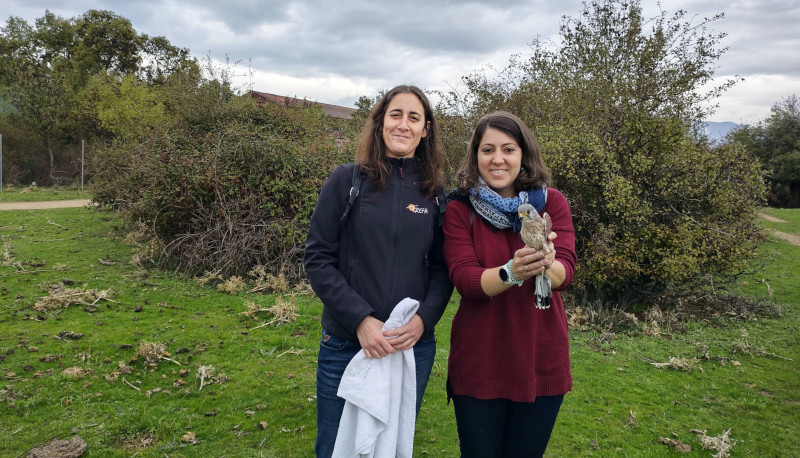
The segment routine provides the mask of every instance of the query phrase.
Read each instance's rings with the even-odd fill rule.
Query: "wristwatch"
[[[500,269],[499,273],[500,279],[503,283],[511,285],[515,284],[519,286],[523,285],[523,280],[518,280],[514,277],[512,269],[512,265],[513,259],[510,259],[507,264],[503,265]]]

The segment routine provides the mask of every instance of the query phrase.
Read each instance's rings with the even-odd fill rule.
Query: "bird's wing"
[[[549,236],[552,230],[552,221],[550,216],[547,212],[543,212],[543,238],[544,238],[543,242],[543,246],[548,254],[550,251],[548,244],[549,242]]]
[[[546,211],[543,215],[544,223],[544,234],[545,240],[547,243],[549,235],[551,233],[552,229],[552,221],[550,216]]]

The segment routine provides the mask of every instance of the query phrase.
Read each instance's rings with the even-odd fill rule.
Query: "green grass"
[[[47,201],[60,200],[87,199],[91,199],[91,195],[87,187],[83,191],[79,187],[49,188],[42,188],[33,186],[27,187],[18,187],[10,186],[4,186],[0,195],[0,203],[21,202]]]
[[[789,209],[767,208],[761,212],[786,222],[772,222],[764,220],[763,225],[768,228],[795,234],[800,234],[800,212],[796,209]]]
[[[90,445],[85,456],[311,456],[315,434],[315,369],[321,303],[310,296],[230,295],[169,272],[141,270],[129,262],[134,249],[123,242],[114,214],[80,208],[72,209],[0,212],[0,396],[0,456],[18,456],[54,438],[79,435]],[[697,452],[702,446],[692,429],[705,430],[708,436],[718,436],[728,429],[736,442],[731,456],[800,456],[800,372],[798,248],[772,237],[759,252],[776,260],[737,286],[753,297],[773,296],[783,313],[780,318],[761,316],[744,320],[722,317],[688,324],[686,331],[659,337],[619,334],[603,338],[595,331],[571,330],[571,354],[575,389],[566,396],[547,456],[680,456],[679,451],[658,442],[659,437],[681,440]],[[418,423],[415,439],[415,456],[459,456],[453,409],[445,400],[446,362],[451,321],[457,307],[455,296],[437,330],[439,350]],[[96,310],[78,304],[45,314],[32,309],[34,302],[48,294],[45,286],[63,281],[78,289],[109,290],[108,300],[98,300]],[[269,308],[279,300],[296,302],[299,318],[293,323],[257,327],[271,318],[261,313],[256,320],[243,315],[248,300]],[[161,343],[180,366],[166,359],[152,366],[135,353],[141,341]],[[688,372],[657,368],[650,362],[666,362],[671,357],[701,357],[700,369]],[[198,368],[211,365],[227,379],[199,389]],[[797,231],[800,210],[769,212],[789,221],[774,227],[785,232]],[[69,366],[92,370],[81,379],[61,374]],[[80,339],[57,338],[64,330],[84,334]],[[189,431],[196,433],[196,445],[180,441]],[[121,373],[120,365],[132,367],[133,373]]]

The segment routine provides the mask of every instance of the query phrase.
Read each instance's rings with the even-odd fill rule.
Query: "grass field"
[[[0,192],[0,203],[21,202],[46,201],[61,200],[84,199],[91,199],[91,195],[88,189],[81,190],[80,188],[70,187],[60,188],[56,189],[52,188],[41,188],[34,186],[22,187],[4,186],[2,192]]]
[[[246,456],[311,457],[315,430],[315,366],[321,305],[315,297],[298,293],[264,295],[246,292],[233,295],[170,272],[145,270],[130,263],[137,246],[127,244],[119,222],[111,213],[77,208],[72,209],[0,212],[0,431],[0,456],[18,457],[55,438],[68,439],[78,434],[89,446],[85,456]],[[615,334],[577,325],[570,331],[574,390],[567,395],[546,456],[679,456],[678,445],[690,446],[695,456],[711,456],[718,451],[702,447],[702,440],[731,439],[730,456],[800,456],[800,306],[800,248],[772,236],[760,249],[760,257],[772,261],[737,286],[747,295],[774,299],[781,315],[763,314],[738,318],[725,315],[687,322],[683,331],[662,329],[660,333],[643,323],[635,331]],[[415,437],[415,456],[459,456],[453,411],[445,402],[445,382],[450,322],[458,304],[455,296],[437,330],[439,345],[432,379],[425,397]],[[800,210],[766,210],[787,223],[764,222],[765,228],[800,235]],[[684,362],[687,370],[660,367],[671,360]],[[71,294],[69,306],[56,304]],[[293,322],[287,312],[294,309],[298,317]]]

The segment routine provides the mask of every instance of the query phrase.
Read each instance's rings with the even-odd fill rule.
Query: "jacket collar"
[[[392,175],[400,173],[401,168],[404,174],[415,173],[418,171],[418,162],[415,156],[411,158],[387,158],[387,164],[389,168]]]

